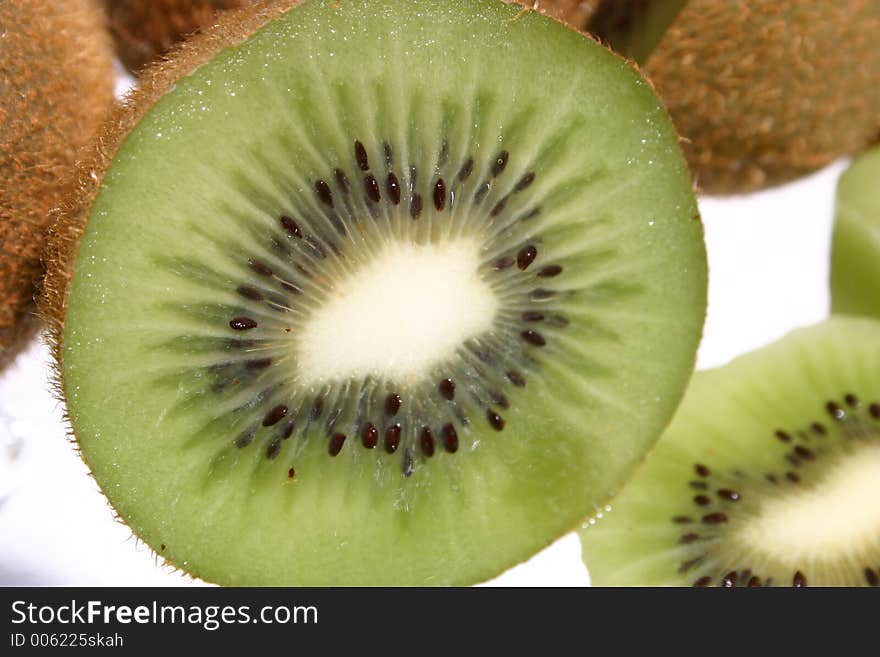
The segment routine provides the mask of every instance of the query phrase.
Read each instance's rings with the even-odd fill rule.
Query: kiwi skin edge
[[[64,195],[67,177],[73,170],[78,151],[97,129],[113,101],[112,51],[99,8],[90,0],[59,0],[50,4],[40,0],[17,0],[0,3],[0,24],[5,34],[0,47],[2,86],[0,102],[0,369],[5,368],[31,339],[39,326],[34,311],[34,286],[44,271],[39,256],[50,213]]]
[[[129,133],[158,100],[174,86],[176,82],[210,60],[222,49],[235,47],[267,23],[299,4],[301,0],[271,0],[256,7],[228,10],[221,21],[177,46],[168,57],[157,62],[146,70],[136,90],[115,109],[96,140],[93,152],[80,164],[77,189],[63,205],[53,225],[44,256],[48,270],[39,301],[40,314],[47,327],[46,341],[51,349],[54,363],[52,381],[56,397],[63,403],[66,397],[62,365],[63,353],[63,339],[69,287],[73,277],[80,239],[84,233],[94,199],[99,191],[103,177],[111,165],[118,149]],[[172,568],[186,574],[180,565],[158,554],[158,558]],[[546,547],[559,537],[552,537],[547,540]],[[70,436],[75,442],[75,436],[69,427]],[[80,452],[81,458],[89,465],[84,454]],[[630,68],[638,69],[631,61]]]

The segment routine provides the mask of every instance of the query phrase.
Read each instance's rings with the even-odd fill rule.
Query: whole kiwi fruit
[[[742,3],[723,0],[605,0],[591,19],[588,28],[620,52],[638,60],[654,84],[684,139],[684,150],[700,187],[706,192],[722,194],[754,190],[783,183],[825,165],[841,155],[856,152],[880,135],[880,50],[875,46],[880,29],[880,3],[873,0],[751,0]]]
[[[34,334],[37,323],[34,308],[35,284],[43,271],[39,260],[51,209],[59,205],[66,188],[65,178],[71,180],[77,151],[91,138],[113,102],[112,49],[105,31],[100,9],[89,0],[17,0],[0,3],[0,150],[0,367],[8,363]]]
[[[467,584],[493,577],[569,531],[619,486],[668,422],[692,372],[706,305],[706,265],[700,218],[677,135],[650,85],[622,58],[550,17],[496,0],[283,0],[231,12],[145,73],[137,91],[103,130],[101,147],[83,167],[82,189],[50,243],[43,310],[51,329],[60,390],[81,454],[122,520],[163,558],[194,576],[224,584]]]

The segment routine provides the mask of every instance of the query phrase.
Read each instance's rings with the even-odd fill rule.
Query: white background
[[[37,343],[0,377],[0,585],[178,585],[192,581],[157,564],[150,550],[136,541],[126,527],[113,519],[110,509],[65,435],[60,406],[48,391],[48,357],[45,348]],[[703,198],[700,202],[705,227],[710,269],[709,311],[698,361],[699,368],[715,367],[742,353],[774,341],[793,328],[817,322],[827,316],[829,304],[828,276],[835,182],[846,164],[841,162],[787,186],[750,195],[726,198]],[[490,584],[514,586],[582,586],[590,582],[580,558],[580,546],[576,534],[570,534],[527,562],[500,576]]]

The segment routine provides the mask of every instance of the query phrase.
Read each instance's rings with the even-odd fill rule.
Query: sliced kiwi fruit
[[[588,29],[643,65],[685,139],[685,153],[701,188],[710,193],[742,192],[782,183],[819,168],[843,154],[855,152],[880,135],[880,50],[875,46],[880,29],[880,2],[856,0],[790,0],[738,2],[723,0],[605,0],[589,22]]]
[[[52,3],[39,0],[20,0],[0,3],[0,201],[0,367],[10,362],[36,331],[36,315],[34,307],[35,285],[42,272],[40,257],[50,210],[59,204],[64,192],[63,179],[73,171],[77,149],[85,144],[102,122],[113,100],[112,50],[103,27],[100,9],[87,0],[60,0]]]
[[[836,199],[836,212],[832,243],[831,276],[832,308],[833,313],[864,315],[880,318],[880,190],[877,185],[880,180],[880,148],[875,148],[859,156],[839,180]]]
[[[880,323],[870,319],[841,317],[794,332],[774,344],[739,358],[723,368],[697,373],[674,420],[649,457],[614,500],[581,530],[584,558],[594,585],[794,586],[877,586],[880,581],[880,382]]]
[[[551,18],[495,0],[314,0],[225,13],[218,24],[184,46],[167,65],[149,70],[128,107],[113,118],[93,161],[85,164],[82,197],[67,210],[78,230],[58,232],[49,249],[44,313],[51,324],[61,390],[81,453],[120,517],[162,558],[193,575],[222,584],[466,584],[493,577],[574,528],[618,487],[667,424],[689,379],[706,309],[706,266],[701,224],[677,136],[651,88],[623,59]]]

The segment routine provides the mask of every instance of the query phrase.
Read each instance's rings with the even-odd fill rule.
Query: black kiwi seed
[[[706,587],[710,585],[712,580],[710,576],[702,576],[694,582],[694,587]]]
[[[696,504],[702,506],[707,506],[711,504],[711,500],[708,496],[704,495],[698,495],[693,498],[693,500]]]
[[[497,412],[490,408],[487,411],[487,417],[489,422],[492,427],[498,431],[504,430],[505,422],[504,420]]]
[[[700,464],[696,464],[694,467],[696,474],[701,477],[707,477],[711,474],[709,468],[704,465]]]
[[[332,196],[332,192],[327,182],[323,180],[318,180],[315,184],[315,189],[319,199],[325,205],[330,208],[334,208],[334,204]]]
[[[520,270],[525,270],[530,266],[537,256],[537,251],[535,247],[531,245],[529,245],[520,250],[517,256],[517,265]]]
[[[387,428],[384,445],[387,453],[392,454],[397,451],[400,442],[401,434],[401,424],[394,424]]]
[[[717,491],[718,496],[726,500],[731,501],[738,501],[742,498],[739,493],[735,491],[727,489],[721,489]]]
[[[443,380],[439,383],[438,387],[440,394],[446,399],[450,401],[454,400],[455,394],[455,383],[452,379],[448,378]]]
[[[535,179],[535,172],[529,172],[523,176],[517,184],[514,189],[515,192],[519,192],[523,191],[529,187],[533,183]]]
[[[281,450],[281,441],[280,437],[277,437],[271,441],[267,448],[266,453],[266,458],[270,460],[274,460],[279,454]]]
[[[525,387],[526,382],[522,375],[515,371],[509,370],[506,374],[509,381],[514,385],[518,387]]]
[[[549,278],[554,277],[560,274],[563,270],[562,266],[556,265],[549,265],[542,268],[536,275],[543,278]]]
[[[446,187],[443,179],[439,178],[435,183],[433,195],[434,205],[438,212],[442,212],[446,205]]]
[[[257,301],[262,301],[264,298],[262,294],[253,287],[241,285],[237,289],[238,294],[246,298]]]
[[[423,454],[428,457],[433,456],[435,449],[435,443],[433,435],[429,427],[423,427],[420,436],[420,444]]]
[[[464,162],[459,172],[457,177],[459,182],[463,182],[467,180],[470,176],[473,171],[474,163],[473,158],[470,158]]]
[[[344,433],[335,433],[331,438],[328,448],[328,453],[332,456],[337,456],[340,452],[344,444],[347,437]]]
[[[865,580],[869,586],[875,587],[880,586],[880,575],[870,567],[866,567],[864,571]]]
[[[249,267],[255,272],[263,276],[268,277],[273,276],[273,271],[270,267],[259,261],[251,258],[248,262]]]
[[[445,450],[449,453],[454,453],[458,450],[459,442],[457,433],[454,426],[450,423],[443,425],[441,432],[442,437]]]
[[[378,182],[373,175],[368,175],[364,177],[364,184],[366,193],[368,198],[375,203],[380,202],[381,198]]]
[[[807,586],[807,580],[805,576],[801,571],[797,571],[793,576],[792,585],[796,588],[801,588]]]
[[[311,410],[310,416],[312,420],[316,420],[321,417],[324,409],[324,401],[323,396],[319,395],[314,399]]]
[[[265,416],[262,423],[266,427],[273,426],[279,422],[287,415],[288,409],[286,405],[277,405],[268,412]]]
[[[727,522],[728,518],[726,514],[722,512],[715,512],[703,516],[701,520],[705,524],[713,525]]]
[[[423,205],[422,198],[418,193],[415,193],[412,198],[410,208],[410,214],[413,219],[419,218],[421,214]]]
[[[736,571],[731,571],[724,576],[722,580],[722,586],[726,588],[730,588],[735,587],[738,579],[738,575]]]
[[[506,256],[498,259],[493,262],[493,267],[497,270],[501,271],[509,268],[513,266],[516,261],[513,257]]]
[[[826,409],[831,416],[836,420],[843,420],[845,417],[845,412],[837,403],[833,401],[829,401],[826,405]]]
[[[372,423],[368,422],[364,426],[362,432],[362,440],[364,447],[371,449],[375,448],[378,442],[378,431]]]
[[[246,447],[252,443],[254,439],[256,432],[252,428],[241,433],[235,441],[235,445],[240,448]]]
[[[248,317],[241,316],[233,318],[229,323],[229,324],[232,329],[240,331],[253,329],[257,327],[258,323],[254,320]]]
[[[860,402],[857,396],[851,393],[849,393],[844,396],[844,400],[847,406],[854,409],[860,407]]]
[[[389,173],[386,182],[386,190],[389,197],[394,205],[399,205],[401,201],[401,194],[400,185],[398,180],[394,173]]]
[[[876,419],[880,419],[880,404],[876,403],[871,403],[869,407],[869,412],[872,418]]]
[[[385,410],[387,415],[391,417],[395,416],[398,412],[402,403],[402,399],[398,393],[391,393],[386,399]]]
[[[508,151],[504,150],[499,153],[493,164],[492,171],[492,177],[498,177],[505,169],[509,159],[509,155]]]
[[[530,329],[521,332],[521,337],[527,342],[533,345],[538,346],[545,346],[546,342],[545,338],[538,332]]]
[[[356,160],[359,167],[362,171],[369,171],[369,162],[365,147],[360,141],[355,141],[354,147]]]
[[[304,236],[297,222],[291,217],[283,214],[280,218],[280,223],[288,233],[300,239]]]

